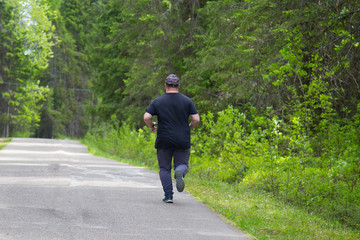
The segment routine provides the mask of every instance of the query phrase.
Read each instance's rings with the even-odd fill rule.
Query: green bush
[[[106,124],[101,125],[89,132],[85,137],[85,141],[96,146],[102,151],[123,159],[130,159],[140,165],[152,167],[157,166],[156,152],[154,146],[156,134],[148,131],[148,129],[141,129],[135,130],[125,123],[120,124],[114,116],[111,123],[106,125]]]
[[[209,113],[202,116],[202,125],[193,137],[193,154],[191,160],[192,173],[201,176],[228,182],[241,184],[249,187],[268,191],[284,201],[304,207],[310,212],[319,212],[327,216],[336,218],[350,226],[356,227],[360,226],[360,180],[359,112],[348,122],[341,121],[335,118],[328,122],[320,121],[318,130],[312,132],[307,129],[304,118],[294,115],[286,121],[280,119],[269,109],[259,116],[255,108],[247,108],[243,112],[231,106],[217,114]],[[334,124],[335,120],[340,124]]]

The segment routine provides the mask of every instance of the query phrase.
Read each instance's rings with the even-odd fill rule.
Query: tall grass
[[[156,167],[157,165],[156,151],[154,147],[154,143],[156,138],[156,133],[150,133],[143,129],[136,130],[131,128],[128,124],[124,123],[119,127],[120,123],[115,122],[108,124],[104,124],[89,132],[83,139],[83,143],[89,146],[89,150],[96,154],[105,154],[108,156],[113,156],[116,158],[120,158],[123,160],[129,160],[137,165],[152,168]]]

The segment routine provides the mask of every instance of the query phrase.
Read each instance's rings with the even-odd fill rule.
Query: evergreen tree
[[[38,130],[38,136],[43,137],[55,136],[56,137],[62,136],[79,137],[83,136],[88,129],[90,123],[89,118],[86,112],[87,105],[91,103],[91,99],[92,95],[89,89],[89,71],[85,49],[87,30],[87,24],[89,24],[89,13],[90,1],[83,1],[74,0],[70,1],[63,1],[52,5],[56,9],[58,13],[57,17],[53,19],[56,29],[56,33],[58,40],[54,50],[54,57],[51,61],[48,69],[44,74],[42,78],[42,83],[49,85],[52,89],[52,99],[48,101],[47,108],[43,108],[42,117],[42,124]],[[48,131],[49,125],[52,131]],[[41,134],[46,132],[46,136]]]

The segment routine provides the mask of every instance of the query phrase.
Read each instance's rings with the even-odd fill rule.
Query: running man
[[[157,136],[155,144],[157,151],[157,156],[159,167],[159,175],[163,187],[165,198],[162,200],[167,203],[173,203],[173,189],[171,173],[172,165],[174,161],[175,178],[176,182],[176,187],[179,192],[183,192],[185,185],[184,178],[188,170],[190,153],[190,130],[196,127],[200,121],[200,117],[194,104],[190,98],[180,93],[179,92],[180,83],[178,77],[174,74],[170,74],[165,81],[165,93],[153,100],[146,110],[144,117],[145,124],[153,131],[157,131]],[[158,123],[152,121],[152,117],[157,115]],[[189,125],[189,115],[192,119]]]

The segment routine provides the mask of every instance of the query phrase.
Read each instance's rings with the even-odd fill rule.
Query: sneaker
[[[165,199],[164,197],[163,202],[168,203],[173,203],[173,197],[171,196],[165,196]]]
[[[183,172],[180,170],[175,170],[175,171],[176,187],[179,192],[182,192],[184,190],[185,186],[184,178],[183,177]]]

